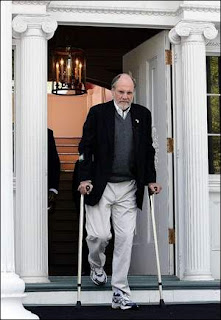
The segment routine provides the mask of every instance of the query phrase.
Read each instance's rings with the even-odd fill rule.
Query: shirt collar
[[[131,104],[129,108],[124,111],[117,105],[115,101],[114,102],[115,108],[118,114],[124,119],[125,119],[129,111],[130,111],[131,106]]]

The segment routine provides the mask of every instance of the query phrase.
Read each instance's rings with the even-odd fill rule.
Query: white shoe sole
[[[113,303],[112,304],[112,308],[114,309],[118,309],[125,310],[130,309],[133,307],[131,306],[122,306],[121,304]]]
[[[101,282],[98,280],[93,279],[93,277],[90,277],[90,278],[95,285],[100,286],[105,285],[107,282],[107,276],[104,281]]]

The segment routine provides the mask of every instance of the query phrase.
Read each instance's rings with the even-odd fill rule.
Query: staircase
[[[76,137],[66,138],[60,137],[55,139],[57,150],[60,160],[61,168],[59,188],[59,193],[56,202],[55,212],[49,216],[49,276],[55,276],[60,275],[64,276],[77,274],[77,263],[78,241],[78,215],[72,194],[72,180],[75,164],[78,158],[78,146],[80,141],[80,137]]]
[[[72,172],[73,174],[75,163],[78,159],[79,156],[78,151],[78,146],[81,138],[79,137],[57,137],[59,138],[55,138],[56,143],[57,151],[59,155],[61,166],[61,171],[64,172]]]
[[[61,168],[59,188],[59,193],[56,202],[56,207],[53,214],[49,214],[48,225],[49,240],[48,245],[49,269],[49,276],[73,276],[77,275],[78,241],[79,219],[79,214],[74,201],[72,193],[72,181],[75,164],[79,156],[78,151],[78,147],[81,137],[76,137],[66,138],[60,137],[55,139],[57,151],[60,159]],[[107,257],[105,270],[107,274],[111,274],[111,270],[113,246],[113,240],[111,240],[107,248],[106,253]],[[87,259],[88,252],[86,243],[83,244],[82,263],[82,271],[87,275],[89,272],[89,267]]]

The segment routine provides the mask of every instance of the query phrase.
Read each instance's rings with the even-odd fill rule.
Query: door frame
[[[174,178],[173,158],[173,154],[168,154],[168,168],[169,172],[168,176],[173,178],[168,181],[170,186],[168,186],[170,190],[174,190],[173,184],[174,182]],[[168,222],[170,228],[174,228],[175,219],[174,216],[174,196],[173,192],[170,192],[169,207],[172,214],[169,219],[169,224]],[[174,274],[175,272],[174,266],[176,263],[176,259],[177,255],[175,254],[175,250],[171,247],[169,251],[170,258],[169,267],[169,274]],[[100,27],[109,27],[118,28],[122,27],[135,28],[142,28],[136,23],[134,24],[130,22],[129,24],[118,25],[107,23],[100,25]],[[20,110],[19,108],[19,103],[20,85],[18,80],[17,85],[15,105],[16,118],[18,119]],[[172,114],[169,115],[167,111],[168,118],[166,119],[168,126],[168,137],[172,136],[173,129],[173,125]],[[17,61],[20,61],[19,57],[20,53],[19,48],[20,42],[13,39],[13,43],[16,47],[17,55]],[[73,22],[68,25],[77,26],[93,26],[93,24],[85,22],[76,24]],[[171,100],[171,93],[168,97],[167,103],[167,107],[171,109],[172,98]],[[16,193],[17,185],[18,181],[16,175],[13,180],[16,181],[14,189]],[[16,255],[18,262],[19,267],[19,250],[16,250]],[[170,75],[168,79],[171,77],[171,70],[168,65],[168,75]],[[17,202],[16,207],[16,212],[19,213],[19,205]],[[167,84],[168,86],[173,84],[169,80]],[[18,157],[15,158],[15,164],[18,160]],[[58,24],[62,26],[62,23]],[[167,31],[166,27],[164,30]],[[18,70],[20,68],[17,66]],[[15,132],[16,134],[16,129]]]

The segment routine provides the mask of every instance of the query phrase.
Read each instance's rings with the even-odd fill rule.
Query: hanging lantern
[[[60,47],[54,50],[52,60],[53,75],[52,90],[52,94],[63,95],[81,95],[86,93],[86,61],[85,54],[83,50],[78,48],[73,48],[70,46],[64,48]]]

